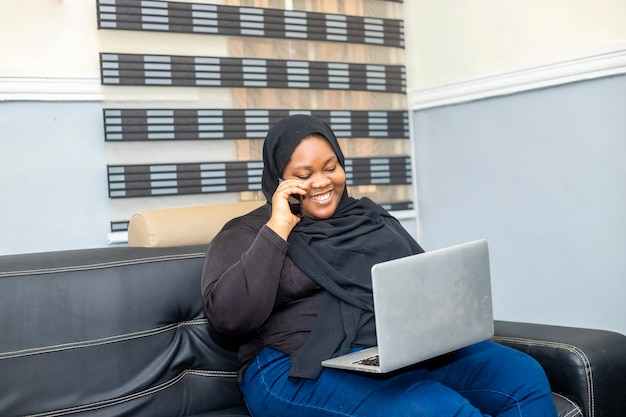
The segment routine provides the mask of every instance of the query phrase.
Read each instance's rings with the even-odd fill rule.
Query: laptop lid
[[[372,278],[379,361],[379,369],[354,365],[347,366],[338,358],[322,362],[324,366],[336,367],[374,372],[388,372],[435,357],[492,337],[494,333],[488,249],[487,240],[479,240],[393,260],[374,265],[372,269]]]

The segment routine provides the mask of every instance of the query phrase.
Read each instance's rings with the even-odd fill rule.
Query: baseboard
[[[570,83],[626,73],[626,48],[608,52],[520,70],[486,76],[423,89],[410,89],[407,94],[410,110],[418,110],[466,102]]]

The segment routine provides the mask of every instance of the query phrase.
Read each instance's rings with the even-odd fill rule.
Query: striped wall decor
[[[141,0],[95,0],[102,45],[116,45],[128,38],[130,44],[122,50],[108,47],[100,50],[100,80],[105,92],[111,94],[110,108],[103,108],[103,124],[106,147],[110,150],[107,167],[112,232],[125,232],[133,212],[172,205],[205,204],[215,201],[243,201],[264,199],[261,191],[261,142],[272,125],[289,114],[306,113],[327,121],[352,156],[346,162],[346,176],[350,194],[356,197],[370,197],[390,211],[408,211],[414,208],[411,198],[412,167],[409,156],[409,120],[405,105],[406,79],[403,63],[404,29],[400,0],[352,0],[343,7],[334,2],[293,2],[296,8],[311,10],[282,10],[269,1]],[[231,108],[208,108],[207,102],[161,100],[159,91],[169,94],[167,89],[146,89],[146,96],[139,89],[130,89],[136,94],[149,98],[153,108],[136,108],[132,97],[117,105],[115,95],[127,86],[179,87],[202,96],[208,87],[230,89]],[[213,158],[190,155],[195,150],[222,146],[205,141],[221,140],[228,149]],[[159,46],[159,41],[182,37],[192,48],[182,52]],[[202,53],[204,42],[220,41],[228,49],[213,56],[191,56]],[[177,148],[170,158],[162,150]],[[340,15],[344,9],[354,15]]]
[[[118,141],[195,140],[216,140],[263,139],[270,127],[283,118],[295,113],[310,114],[328,122],[338,137],[351,138],[380,138],[409,139],[408,112],[400,110],[390,111],[311,110],[299,110],[295,111],[264,109],[245,110],[235,109],[104,109],[104,118],[105,140],[113,142]]]
[[[277,88],[323,89],[334,90],[353,90],[394,93],[406,93],[405,67],[401,65],[387,65],[287,60],[157,55],[100,53],[101,81],[103,85],[225,87]]]
[[[393,47],[404,47],[404,29],[402,20],[285,10],[273,9],[159,1],[133,0],[98,0],[98,29],[109,29],[155,31],[234,36],[253,36],[257,37],[302,39],[310,41],[331,41],[379,45]]]
[[[217,162],[139,165],[107,165],[109,198],[119,198],[213,193],[252,191],[261,190],[262,161],[229,161],[227,162]],[[409,156],[392,157],[356,158],[346,159],[346,178],[348,186],[367,185],[406,185],[411,183],[411,165]]]

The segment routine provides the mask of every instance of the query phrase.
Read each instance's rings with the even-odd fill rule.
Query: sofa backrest
[[[208,244],[228,220],[243,215],[261,206],[264,202],[258,201],[224,204],[217,204],[145,210],[132,215],[128,228],[128,245],[135,247],[166,247]]]
[[[236,381],[236,349],[211,332],[202,308],[200,289],[200,279],[206,246],[170,248],[112,248],[4,256],[0,259],[0,415],[4,417],[31,415],[130,416],[163,417],[199,414],[231,408],[245,409]]]

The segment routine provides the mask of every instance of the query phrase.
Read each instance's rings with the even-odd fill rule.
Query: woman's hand
[[[266,225],[270,228],[286,241],[293,228],[300,222],[301,217],[293,214],[291,211],[288,200],[291,195],[298,195],[304,197],[307,192],[307,184],[299,180],[285,180],[280,182],[272,198],[272,214]]]

